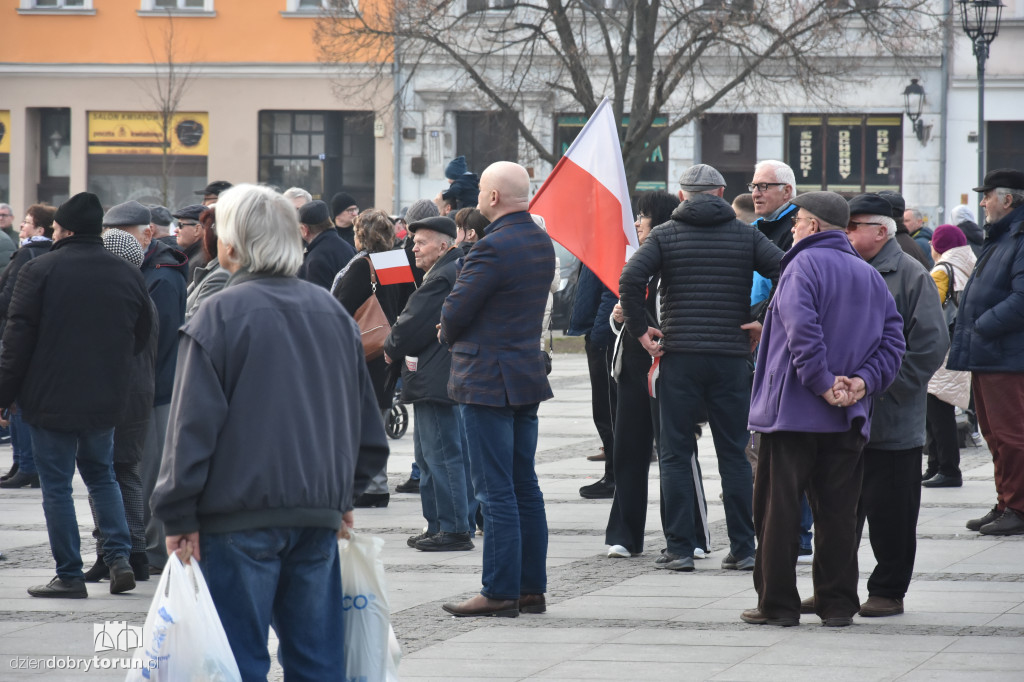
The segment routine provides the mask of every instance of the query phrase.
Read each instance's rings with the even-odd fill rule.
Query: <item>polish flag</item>
[[[529,212],[543,217],[549,235],[577,257],[610,289],[617,295],[619,278],[624,264],[639,246],[635,230],[618,133],[618,129],[609,100],[605,98],[530,202]]]
[[[388,285],[414,282],[414,276],[405,249],[396,249],[391,251],[369,254],[372,263],[376,271],[378,280],[381,285]]]

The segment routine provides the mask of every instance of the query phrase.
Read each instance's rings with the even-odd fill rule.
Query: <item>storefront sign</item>
[[[208,155],[208,114],[204,112],[193,112],[175,113],[169,118],[166,139],[164,133],[161,115],[157,112],[94,112],[88,112],[88,153],[96,154],[161,155],[167,145],[167,153],[172,155],[203,156]]]
[[[10,123],[10,110],[0,110],[0,154],[10,154],[10,134],[11,130]]]
[[[787,117],[787,142],[788,162],[796,174],[798,192],[826,189],[850,195],[887,189],[899,191],[901,187],[902,146],[902,120],[900,116],[814,116],[795,115]]]

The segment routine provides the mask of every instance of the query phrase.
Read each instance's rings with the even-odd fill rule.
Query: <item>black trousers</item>
[[[608,482],[614,482],[613,458],[614,442],[614,417],[616,401],[615,392],[615,382],[610,378],[611,346],[596,347],[591,344],[589,333],[585,337],[585,348],[591,385],[593,419],[605,451],[605,477]]]
[[[858,513],[857,535],[858,543],[866,520],[869,528],[870,542],[877,564],[867,583],[868,595],[897,599],[904,597],[911,581],[916,554],[916,529],[921,499],[920,466],[922,447],[900,450],[883,450],[867,447],[864,451],[864,468],[863,483]]]
[[[771,618],[800,618],[800,597],[796,585],[796,566],[799,544],[802,495],[805,491],[814,516],[814,551],[812,567],[816,613],[823,618],[850,617],[858,612],[857,509],[863,471],[863,448],[865,440],[857,427],[843,433],[776,432],[762,435],[754,484],[754,521],[758,543],[753,579],[761,612]]]
[[[927,395],[926,428],[927,470],[955,478],[961,478],[961,472],[959,468],[960,456],[957,427],[954,406],[931,394]]]

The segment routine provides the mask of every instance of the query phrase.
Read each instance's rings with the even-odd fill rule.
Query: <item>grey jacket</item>
[[[869,262],[882,276],[896,303],[897,310],[903,319],[903,331],[906,349],[898,375],[889,388],[874,401],[870,438],[867,447],[876,449],[899,450],[922,446],[925,441],[925,419],[928,381],[942,364],[949,346],[948,330],[934,281],[926,269],[916,260],[904,252],[895,239],[890,239],[876,256]]]
[[[343,513],[352,508],[352,499],[366,489],[371,476],[384,466],[388,452],[387,440],[363,355],[359,328],[327,290],[294,277],[259,277],[240,271],[181,328],[177,370],[159,479],[151,501],[154,516],[162,520],[169,535],[193,532],[226,532],[269,527],[301,527],[340,528]]]
[[[215,257],[205,265],[196,268],[192,279],[187,288],[185,319],[187,321],[193,317],[202,303],[209,297],[223,289],[230,275],[228,271],[220,267],[219,260]]]

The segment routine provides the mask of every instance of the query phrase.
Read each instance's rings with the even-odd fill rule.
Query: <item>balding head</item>
[[[525,168],[516,163],[503,161],[492,164],[481,175],[479,186],[478,208],[483,215],[492,222],[505,215],[516,212],[527,211],[529,206],[530,180]]]

